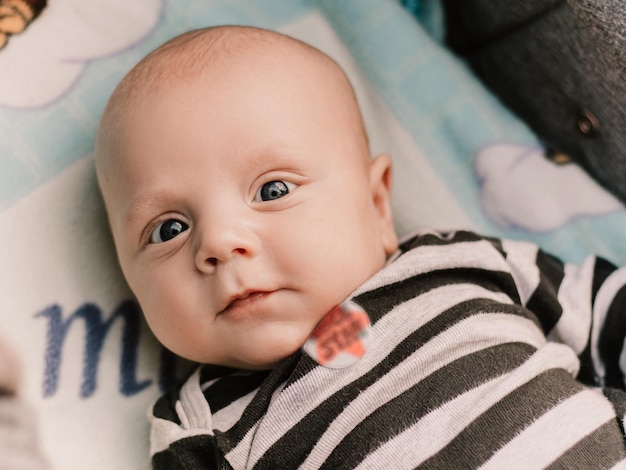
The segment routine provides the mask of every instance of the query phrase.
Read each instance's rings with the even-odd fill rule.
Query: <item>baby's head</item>
[[[97,172],[122,270],[158,340],[177,354],[195,361],[251,369],[268,368],[300,348],[324,315],[382,267],[397,245],[390,208],[390,160],[386,154],[370,160],[367,138],[353,90],[339,65],[316,49],[277,33],[245,27],[218,27],[191,32],[176,38],[149,55],[125,77],[111,97],[101,121],[95,151]]]

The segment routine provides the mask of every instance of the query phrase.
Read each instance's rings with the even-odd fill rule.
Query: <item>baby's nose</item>
[[[195,258],[196,267],[202,272],[211,273],[221,264],[225,263],[237,256],[246,257],[254,257],[258,253],[260,246],[260,240],[254,231],[243,222],[231,221],[231,223],[223,224],[214,224],[199,234],[198,247]]]

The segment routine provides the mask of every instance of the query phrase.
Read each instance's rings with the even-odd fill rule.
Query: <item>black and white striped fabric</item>
[[[272,371],[250,373],[203,365],[177,390],[159,399],[152,410],[151,453],[155,469],[259,468],[264,469],[323,468],[486,468],[610,468],[623,465],[626,458],[623,424],[626,405],[624,390],[626,314],[626,270],[619,270],[606,261],[591,257],[579,266],[565,265],[530,243],[484,238],[469,232],[443,234],[428,231],[402,242],[399,252],[386,267],[354,292],[352,299],[364,307],[372,319],[372,332],[366,355],[352,367],[334,370],[322,367],[301,353],[288,358]]]

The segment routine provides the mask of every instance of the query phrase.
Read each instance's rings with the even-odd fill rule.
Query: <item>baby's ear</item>
[[[381,239],[386,252],[389,256],[397,249],[398,243],[393,221],[393,216],[391,206],[392,168],[391,158],[386,154],[380,154],[371,161],[370,168],[370,185],[374,207],[379,220],[381,232]]]

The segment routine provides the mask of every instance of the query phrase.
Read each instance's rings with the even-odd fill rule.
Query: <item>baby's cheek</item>
[[[139,295],[138,300],[148,325],[156,337],[162,342],[171,341],[178,329],[182,326],[182,322],[176,321],[176,309],[173,309],[166,297],[154,296],[147,297]],[[179,323],[178,327],[175,323]]]

